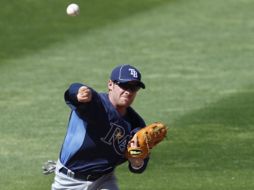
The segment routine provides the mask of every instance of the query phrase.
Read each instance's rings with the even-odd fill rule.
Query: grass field
[[[127,63],[133,64],[141,70],[147,89],[140,91],[134,106],[147,122],[160,121],[167,123],[170,129],[167,139],[154,149],[148,169],[143,175],[130,174],[126,165],[120,166],[117,171],[120,188],[124,190],[248,190],[254,189],[254,62],[254,40],[253,36],[254,26],[254,2],[250,0],[137,0],[125,0],[117,1],[111,0],[75,1],[80,5],[81,15],[75,18],[66,16],[65,9],[70,0],[42,1],[1,1],[0,14],[0,85],[1,89],[0,100],[0,186],[1,190],[27,189],[45,190],[50,188],[54,175],[43,176],[41,172],[41,164],[48,159],[57,159],[60,147],[65,134],[69,111],[63,100],[63,93],[71,82],[84,82],[98,91],[106,91],[106,83],[112,68],[118,64]]]

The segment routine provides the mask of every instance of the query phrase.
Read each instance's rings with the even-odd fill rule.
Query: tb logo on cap
[[[127,69],[130,71],[130,76],[131,74],[134,78],[138,78],[138,74],[136,70],[131,68]]]

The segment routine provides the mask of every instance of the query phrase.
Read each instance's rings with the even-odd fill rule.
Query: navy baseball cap
[[[136,82],[137,85],[144,89],[145,88],[145,84],[141,81],[141,73],[134,67],[130,65],[126,64],[118,66],[117,67],[113,69],[110,79],[114,82],[123,83],[132,82]]]

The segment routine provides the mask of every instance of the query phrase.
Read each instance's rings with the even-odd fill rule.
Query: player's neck
[[[124,107],[116,107],[117,112],[118,111],[121,116],[124,116],[126,113],[127,109]]]

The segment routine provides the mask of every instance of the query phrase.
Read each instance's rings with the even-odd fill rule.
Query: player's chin
[[[126,107],[130,106],[132,104],[133,100],[128,98],[121,98],[120,105]]]

